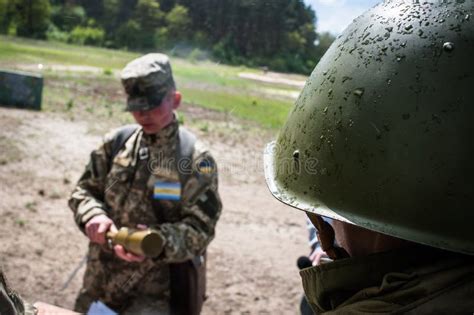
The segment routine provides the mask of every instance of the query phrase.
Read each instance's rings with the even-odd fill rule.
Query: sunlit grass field
[[[45,86],[43,105],[44,110],[57,110],[60,103],[67,111],[76,104],[84,104],[86,111],[94,111],[102,105],[110,115],[123,106],[124,101],[122,97],[118,98],[115,92],[121,89],[118,74],[127,62],[139,56],[139,53],[81,46],[0,36],[0,67],[4,69],[21,69],[27,66],[36,72],[41,71],[34,65],[43,64],[42,72],[46,81],[55,83]],[[239,72],[263,74],[262,70],[228,66],[209,61],[196,61],[171,57],[172,64],[176,82],[185,102],[226,113],[245,120],[256,122],[262,127],[277,128],[282,125],[295,100],[285,95],[297,95],[300,88],[278,83],[268,83],[239,77]],[[79,66],[94,67],[92,72],[68,70],[56,70],[54,66]],[[292,80],[304,81],[307,77],[291,75]],[[95,98],[90,95],[89,90],[95,91]],[[96,94],[101,94],[98,102]],[[99,87],[94,89],[94,84]]]

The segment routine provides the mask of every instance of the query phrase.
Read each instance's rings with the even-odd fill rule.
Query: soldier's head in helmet
[[[474,21],[472,17],[474,2],[461,0],[386,0],[354,20],[332,45],[315,68],[276,140],[267,147],[265,157],[267,183],[273,195],[286,204],[307,212],[321,233],[320,240],[333,257],[359,257],[389,250],[416,247],[439,249],[454,253],[474,255],[474,234],[471,227],[474,220],[474,167],[472,162],[474,129],[472,123],[474,112],[471,95],[474,82]],[[320,217],[335,218],[335,244],[332,230]]]
[[[134,60],[128,63],[122,71],[121,76],[123,86],[127,95],[127,101],[126,110],[131,112],[137,123],[141,125],[145,133],[150,134],[156,133],[171,123],[174,118],[174,110],[178,108],[181,102],[181,93],[176,88],[168,56],[158,53],[150,53]]]
[[[437,1],[388,0],[376,6],[355,20],[332,45],[317,65],[274,143],[267,150],[267,181],[275,196],[291,206],[367,229],[410,241],[459,252],[474,254],[474,236],[469,227],[474,220],[474,213],[471,209],[474,201],[474,168],[471,159],[473,148],[470,141],[474,136],[471,90],[474,85],[474,24],[472,16],[473,1]]]

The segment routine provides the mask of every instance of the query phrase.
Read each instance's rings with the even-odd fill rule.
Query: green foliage
[[[16,12],[17,30],[17,35],[26,37],[41,38],[45,38],[50,21],[51,8],[49,0],[37,0],[33,1],[29,0],[14,0]]]
[[[195,31],[194,33],[193,31],[193,36],[192,40],[195,45],[199,47],[210,47],[209,39],[207,33],[206,33],[202,31]]]
[[[72,31],[70,35],[70,42],[73,43],[83,45],[92,45],[99,46],[103,43],[105,34],[103,29],[92,27],[88,27],[76,26]]]
[[[111,76],[113,73],[113,71],[109,68],[104,68],[103,70],[103,74],[107,76]]]
[[[209,130],[209,123],[207,122],[205,122],[201,124],[199,128],[201,131],[207,133]]]
[[[163,49],[164,48],[168,47],[170,44],[169,32],[167,27],[162,27],[155,31],[154,41],[155,45],[155,46]]]
[[[144,31],[152,31],[162,24],[164,16],[163,12],[160,9],[159,3],[154,0],[139,0],[135,10],[134,18],[139,24]]]
[[[272,70],[310,73],[333,39],[330,34],[317,34],[315,30],[316,14],[303,0],[247,0],[243,1],[227,0],[73,0],[0,0],[0,33],[82,44],[121,48],[137,51],[148,51],[169,49],[193,60],[199,60],[205,55],[202,51],[210,51],[214,60],[234,65],[259,66],[267,66]]]
[[[304,37],[300,33],[296,31],[293,31],[286,34],[286,39],[285,43],[288,50],[294,52],[298,52],[303,51],[306,44],[306,41]]]
[[[54,24],[60,30],[65,32],[69,32],[73,30],[76,26],[85,24],[87,20],[86,12],[82,6],[74,5],[57,5],[52,7],[51,14],[51,20]]]
[[[318,42],[316,47],[317,53],[321,58],[333,42],[335,39],[335,37],[331,34],[327,32],[325,32],[318,35]]]
[[[191,21],[188,14],[189,10],[185,7],[180,5],[176,5],[166,16],[165,20],[166,20],[168,32],[168,36],[173,37],[177,40],[184,39],[188,39],[188,34],[192,33],[189,30],[191,25]]]
[[[179,113],[177,116],[178,121],[181,126],[185,125],[185,120],[186,122],[185,115],[183,113]]]
[[[120,0],[103,0],[101,1],[97,1],[98,3],[102,2],[103,8],[103,12],[102,16],[98,17],[93,17],[96,21],[101,21],[102,26],[109,32],[113,32],[118,25],[119,24],[118,17],[118,13],[120,8],[119,1]]]
[[[134,48],[151,48],[155,47],[155,33],[158,27],[163,24],[164,18],[164,13],[160,9],[159,3],[154,0],[139,0],[134,11],[132,20],[127,23],[129,27],[125,30],[121,30],[125,33],[138,26],[137,32],[133,35],[135,38],[134,42],[135,42]]]
[[[58,27],[51,23],[46,34],[46,38],[49,40],[54,41],[65,42],[63,43],[69,42],[70,34],[67,32],[61,31]]]
[[[6,34],[7,24],[7,14],[9,3],[9,1],[7,0],[0,0],[0,33]]]
[[[74,100],[72,99],[70,99],[66,102],[65,107],[67,111],[69,111],[73,109],[74,105]]]
[[[116,43],[118,47],[127,48],[139,47],[141,43],[140,42],[140,37],[137,35],[141,33],[140,25],[135,20],[131,20],[126,23],[120,26],[117,31],[116,38]]]
[[[209,58],[208,54],[204,51],[198,48],[194,48],[187,57],[190,62],[195,63],[199,61],[203,61],[209,59]]]

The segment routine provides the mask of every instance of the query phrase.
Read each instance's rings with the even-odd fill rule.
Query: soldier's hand
[[[311,261],[313,266],[321,265],[321,264],[326,262],[331,261],[327,254],[319,247],[318,247],[310,254],[309,258]]]
[[[85,230],[88,237],[92,242],[100,244],[105,244],[106,240],[106,234],[109,230],[113,232],[117,231],[116,227],[111,219],[105,215],[101,214],[102,215],[95,216],[88,221],[85,226]]]
[[[140,262],[144,261],[146,257],[144,256],[142,256],[136,255],[126,251],[122,245],[115,245],[114,247],[114,251],[117,256],[123,260],[127,261],[128,262]]]
[[[78,315],[80,314],[66,309],[65,309],[49,304],[41,302],[37,302],[33,304],[36,307],[37,311],[37,315],[60,315],[58,314],[65,315]]]

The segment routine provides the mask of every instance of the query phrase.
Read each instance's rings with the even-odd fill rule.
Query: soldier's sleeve
[[[35,309],[33,305],[25,301],[14,291],[10,288],[7,281],[1,268],[0,269],[0,314],[9,315],[31,315],[36,314]]]
[[[106,187],[106,182],[109,166],[109,158],[111,150],[111,144],[114,132],[105,135],[102,145],[98,148],[91,152],[90,159],[83,173],[71,194],[68,202],[69,206],[73,212],[75,221],[79,228],[84,232],[84,224],[93,217],[102,214],[106,214],[106,206],[104,202],[104,194]]]
[[[221,213],[222,205],[218,190],[218,177],[217,166],[211,154],[207,151],[201,151],[197,148],[197,153],[193,159],[193,168],[192,173],[189,179],[185,184],[182,197],[181,221],[174,223],[167,223],[159,225],[159,230],[166,241],[163,252],[158,260],[169,263],[185,261],[203,253],[207,246],[214,237],[215,233],[215,227]]]

